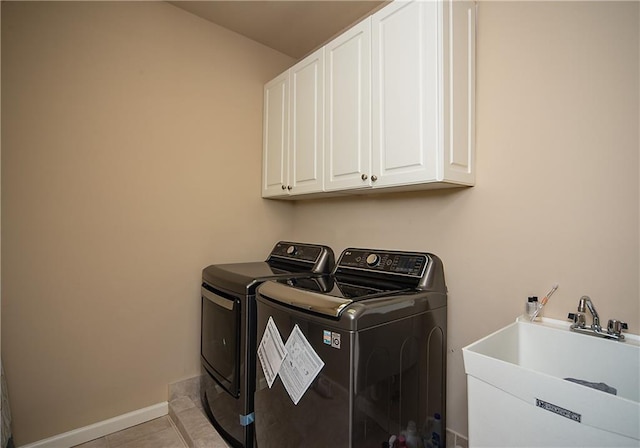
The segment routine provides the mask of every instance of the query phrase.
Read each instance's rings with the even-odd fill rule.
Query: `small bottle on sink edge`
[[[538,298],[537,296],[530,296],[527,301],[526,304],[526,315],[530,318],[532,318],[538,309],[539,305]]]

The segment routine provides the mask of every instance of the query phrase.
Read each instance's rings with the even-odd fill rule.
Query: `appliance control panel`
[[[322,253],[324,248],[318,246],[289,242],[279,242],[273,249],[269,257],[277,257],[301,261],[316,262]]]
[[[428,258],[425,254],[402,252],[375,251],[363,249],[346,249],[342,254],[338,264],[338,268],[345,268],[392,274],[398,274],[416,277],[422,276],[428,263]]]

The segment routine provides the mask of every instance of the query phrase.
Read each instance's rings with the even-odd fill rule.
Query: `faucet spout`
[[[579,303],[579,311],[584,312],[584,308],[586,304],[586,306],[592,316],[592,328],[595,330],[601,330],[600,319],[598,314],[593,303],[590,298],[591,297],[586,296],[582,296]]]

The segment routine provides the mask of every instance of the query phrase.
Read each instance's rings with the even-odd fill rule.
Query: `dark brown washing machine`
[[[276,279],[292,279],[326,274],[332,271],[334,264],[334,255],[331,248],[321,245],[281,241],[277,243],[265,261],[241,263],[211,265],[203,270],[201,294],[201,362],[203,369],[201,380],[201,396],[204,408],[213,425],[229,444],[235,447],[252,448],[254,439],[254,409],[253,402],[255,386],[256,320],[255,292],[258,285],[267,280]]]
[[[445,446],[447,293],[441,260],[434,254],[347,248],[341,255],[333,274],[311,282],[306,279],[264,282],[257,290],[258,344],[257,385],[255,398],[256,438],[259,448],[292,447],[319,448],[357,448],[382,447],[393,436],[407,438],[411,446]],[[279,365],[263,350],[264,340],[275,340],[278,334],[285,346],[283,362],[276,375],[265,370]],[[305,389],[305,375],[310,385]],[[269,387],[267,376],[274,380]]]

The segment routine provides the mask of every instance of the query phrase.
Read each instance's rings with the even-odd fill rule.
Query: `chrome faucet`
[[[598,314],[591,300],[588,296],[582,296],[579,301],[578,310],[584,313],[585,309],[585,304],[592,316],[592,329],[599,331],[601,330],[600,319]]]
[[[599,316],[591,299],[587,296],[582,296],[579,301],[577,313],[569,313],[568,318],[574,321],[570,328],[573,331],[620,341],[624,341],[624,336],[621,331],[628,329],[627,323],[616,320],[609,320],[606,331],[601,328]],[[592,323],[589,327],[586,324],[585,312],[588,310],[592,317]]]

